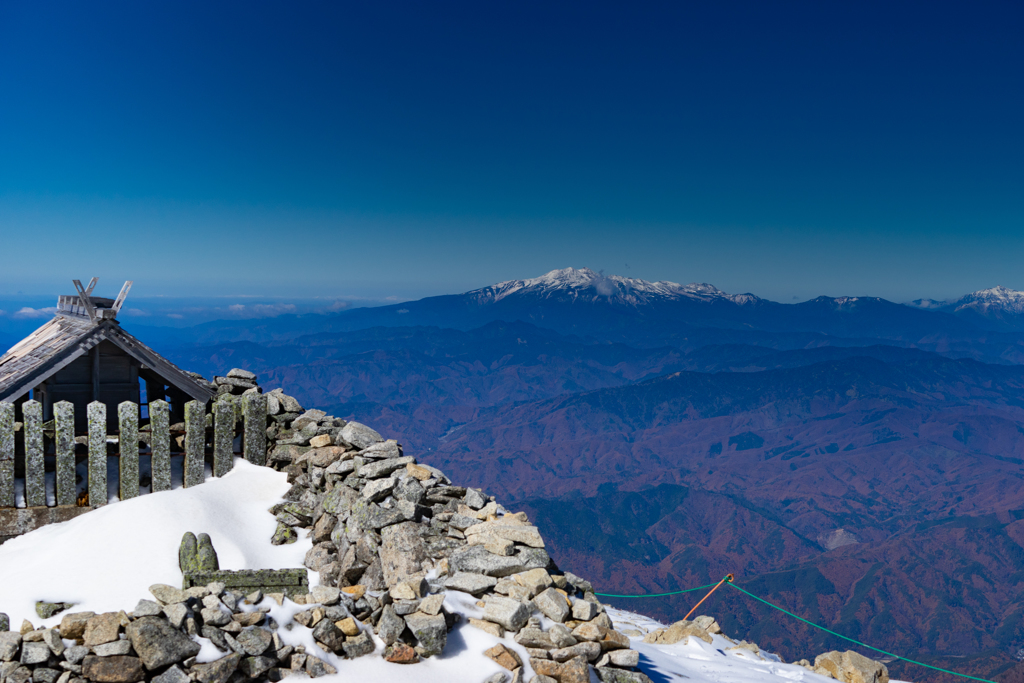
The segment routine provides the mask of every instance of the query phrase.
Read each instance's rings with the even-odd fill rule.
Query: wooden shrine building
[[[56,316],[5,353],[0,359],[0,400],[20,405],[31,398],[43,404],[43,420],[53,419],[53,405],[60,401],[70,401],[74,406],[76,434],[87,430],[87,404],[97,400],[112,408],[125,400],[145,405],[160,398],[169,402],[172,423],[183,419],[185,403],[194,399],[206,403],[217,394],[200,379],[183,371],[121,328],[117,316],[133,282],[126,282],[116,299],[91,296],[98,278],[93,278],[87,287],[74,280],[78,295],[59,296]],[[107,409],[108,428],[116,429],[118,411]],[[141,401],[141,382],[145,383],[146,402]]]

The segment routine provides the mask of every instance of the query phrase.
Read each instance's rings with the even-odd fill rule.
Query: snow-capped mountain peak
[[[514,295],[532,295],[544,298],[560,298],[567,297],[580,300],[597,300],[606,297],[610,302],[635,305],[657,299],[677,299],[686,298],[706,301],[726,300],[739,304],[751,303],[759,299],[751,294],[730,295],[707,283],[695,283],[684,285],[668,281],[649,282],[645,280],[604,274],[587,268],[576,269],[571,267],[551,271],[539,277],[522,280],[509,280],[468,293],[482,301],[497,302]]]
[[[952,303],[954,310],[973,309],[981,311],[1005,311],[1019,314],[1024,312],[1024,292],[1007,288],[1002,286],[997,286],[992,288],[974,292],[963,297]]]

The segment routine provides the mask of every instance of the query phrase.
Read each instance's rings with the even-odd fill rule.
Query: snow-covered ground
[[[16,630],[24,620],[53,627],[60,622],[60,614],[41,623],[34,610],[36,600],[74,602],[74,611],[132,611],[139,599],[150,598],[148,587],[156,582],[179,586],[181,577],[177,562],[178,545],[185,531],[210,533],[223,569],[300,568],[311,541],[303,538],[293,545],[273,546],[269,542],[277,523],[267,511],[290,488],[284,474],[237,459],[232,473],[198,487],[145,495],[128,501],[112,504],[65,523],[45,527],[0,545],[0,610],[8,613]],[[757,681],[828,681],[800,667],[782,663],[777,656],[735,648],[733,643],[717,635],[712,645],[692,637],[673,645],[643,644],[642,635],[663,625],[641,615],[609,608],[609,613],[618,628],[632,636],[633,646],[641,653],[641,669],[656,683],[685,680],[695,683],[745,683]],[[300,644],[338,668],[338,675],[322,678],[323,682],[365,680],[380,683],[479,683],[500,668],[481,653],[499,641],[517,650],[526,662],[526,651],[509,640],[500,641],[464,622],[451,633],[444,655],[410,666],[387,663],[377,655],[342,661],[314,646],[310,630],[300,627],[280,632],[286,643]],[[473,597],[452,591],[446,596],[445,606],[466,616],[480,617]],[[265,599],[278,623],[289,623],[292,615],[308,607],[287,601],[281,607]],[[207,640],[199,659],[217,658],[218,653]]]

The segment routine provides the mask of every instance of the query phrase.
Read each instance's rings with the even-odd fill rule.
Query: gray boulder
[[[346,656],[350,658],[355,658],[372,653],[375,649],[374,643],[368,632],[364,631],[356,636],[347,638],[343,646],[343,650]]]
[[[392,605],[387,605],[383,609],[380,619],[377,625],[378,635],[385,645],[390,645],[396,642],[405,628],[405,622],[401,617],[397,615]]]
[[[0,634],[0,659],[7,661],[13,661],[17,658],[17,654],[22,648],[22,635],[14,631],[5,631]]]
[[[530,615],[530,611],[528,607],[517,600],[496,596],[486,596],[483,618],[504,627],[507,631],[517,632],[525,625]]]
[[[15,661],[20,651],[22,640],[22,635],[17,632],[5,631],[0,633],[0,660],[7,662]]]
[[[480,545],[473,545],[461,549],[453,553],[450,558],[450,566],[453,571],[471,572],[500,578],[525,571],[530,569],[547,567],[550,561],[548,554],[543,549],[525,548],[519,548],[515,555],[509,556],[494,555]]]
[[[423,526],[413,522],[402,522],[384,528],[381,532],[381,543],[379,554],[384,582],[390,587],[423,573],[423,564],[428,558],[427,548],[422,534]]]
[[[371,428],[363,424],[354,421],[346,424],[341,433],[343,439],[361,449],[365,449],[375,443],[383,442],[384,440],[380,434]]]
[[[152,679],[152,683],[189,683],[190,678],[177,664],[168,668],[166,671]]]
[[[237,668],[243,656],[233,652],[232,654],[210,663],[193,665],[192,672],[200,683],[226,683]]]
[[[235,637],[236,641],[246,654],[252,657],[259,656],[265,653],[271,645],[273,640],[273,635],[270,631],[260,628],[255,628],[250,630],[244,630]]]
[[[533,599],[534,603],[543,614],[553,621],[560,623],[564,622],[570,613],[570,609],[565,597],[553,588],[547,588]]]
[[[601,683],[652,683],[651,679],[641,672],[627,670],[608,667],[598,667],[594,669]]]
[[[496,578],[480,574],[473,573],[461,572],[449,577],[444,584],[446,589],[460,591],[478,596],[495,587],[498,581]]]
[[[359,467],[358,472],[359,476],[365,479],[375,479],[386,477],[399,470],[405,468],[407,464],[414,463],[416,459],[411,456],[402,457],[366,463]]]
[[[51,655],[50,649],[45,642],[24,642],[22,646],[20,663],[27,665],[33,665],[45,663]]]
[[[418,642],[417,652],[424,657],[428,657],[441,654],[446,644],[447,627],[444,615],[427,615],[417,612],[407,616],[405,620],[408,627]]]
[[[403,516],[398,510],[382,508],[374,503],[360,499],[356,499],[352,506],[350,515],[347,521],[348,529],[355,532],[361,532],[367,530],[378,530],[403,521]]]
[[[198,654],[201,646],[183,633],[172,627],[166,620],[156,617],[144,617],[131,622],[125,629],[131,643],[147,670],[152,670],[183,661]]]

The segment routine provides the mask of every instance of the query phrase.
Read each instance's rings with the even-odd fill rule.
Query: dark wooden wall
[[[141,364],[109,341],[103,341],[87,355],[77,359],[51,377],[37,389],[35,398],[44,404],[44,420],[52,419],[54,403],[67,400],[75,405],[75,432],[84,433],[87,429],[87,405],[95,399],[107,405],[108,433],[116,433],[118,420],[117,405],[124,401],[140,402],[139,372]]]

